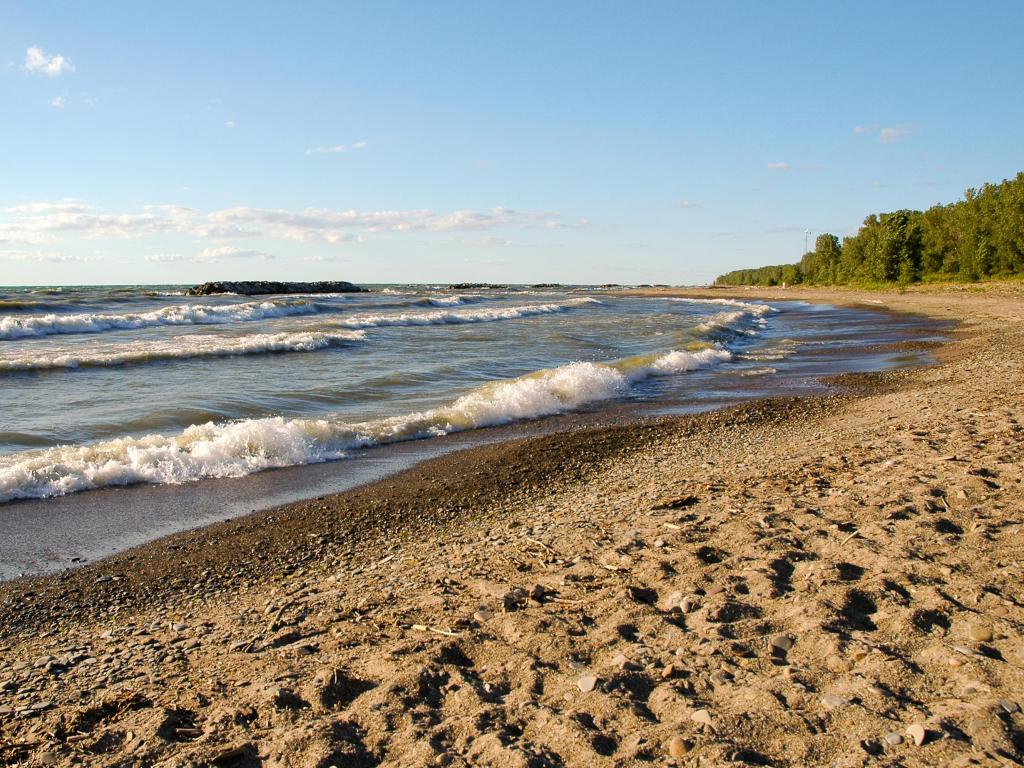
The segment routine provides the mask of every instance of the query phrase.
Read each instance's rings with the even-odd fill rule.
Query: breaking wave
[[[254,321],[285,316],[314,314],[320,311],[316,304],[306,301],[264,301],[222,305],[200,305],[182,304],[145,312],[118,314],[88,313],[38,315],[25,317],[0,316],[0,339],[12,339],[63,334],[98,333],[114,330],[125,330],[164,326],[174,326]]]
[[[6,352],[0,359],[0,372],[67,369],[98,366],[112,366],[168,360],[291,352],[311,352],[363,339],[366,333],[356,330],[327,332],[311,331],[255,334],[235,338],[197,335],[178,336],[164,340],[85,349],[71,352],[65,349],[42,350],[35,348]]]
[[[332,419],[288,419],[277,417],[194,425],[175,435],[126,437],[86,446],[59,446],[43,450],[0,456],[0,501],[61,495],[84,490],[141,483],[174,484],[209,478],[238,477],[271,468],[323,462],[340,458],[353,449],[445,434],[567,412],[594,403],[623,396],[636,384],[652,377],[672,375],[729,361],[732,353],[720,348],[708,348],[696,351],[673,350],[666,354],[632,358],[611,363],[578,362],[535,372],[516,379],[488,383],[440,407],[368,422],[346,423]]]
[[[768,304],[742,301],[733,299],[714,299],[670,297],[669,301],[696,304],[706,304],[735,307],[756,315],[764,315],[778,311],[777,309]]]
[[[432,296],[419,299],[413,303],[424,306],[445,307],[458,306],[473,303],[478,297],[466,295],[467,296]]]
[[[340,320],[338,324],[345,327],[361,329],[374,327],[444,325],[475,323],[517,319],[528,316],[559,313],[571,308],[589,304],[601,304],[599,300],[587,297],[568,300],[561,303],[531,304],[506,307],[446,310],[410,313],[372,313],[357,315]]]

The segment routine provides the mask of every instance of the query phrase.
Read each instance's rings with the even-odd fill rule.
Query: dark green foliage
[[[985,184],[980,190],[968,189],[963,200],[945,206],[937,205],[925,211],[902,210],[868,216],[857,234],[840,242],[836,236],[825,233],[816,238],[814,251],[806,253],[798,264],[769,266],[730,272],[715,279],[718,285],[773,285],[802,283],[820,285],[888,283],[906,284],[923,281],[973,280],[1019,276],[1024,276],[1024,172],[999,184]]]

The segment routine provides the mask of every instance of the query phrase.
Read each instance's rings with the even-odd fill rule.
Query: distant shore
[[[756,401],[712,413],[528,438],[436,458],[382,482],[171,537],[67,574],[0,584],[0,763],[218,765],[508,764],[627,765],[668,758],[680,765],[744,761],[772,765],[855,764],[874,753],[898,756],[904,765],[966,764],[967,757],[1016,753],[1024,667],[1022,579],[1020,381],[1024,379],[1024,292],[1018,284],[870,292],[801,289],[637,289],[645,295],[803,300],[918,313],[960,323],[953,342],[937,350],[938,366],[841,377],[827,396]]]

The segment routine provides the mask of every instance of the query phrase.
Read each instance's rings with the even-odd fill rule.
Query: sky
[[[345,279],[363,283],[452,281],[701,284],[732,268],[796,261],[818,233],[853,234],[868,213],[952,202],[968,189],[1024,171],[1024,45],[1024,2],[619,2],[303,2],[26,2],[0,1],[0,285],[186,283],[217,279]]]

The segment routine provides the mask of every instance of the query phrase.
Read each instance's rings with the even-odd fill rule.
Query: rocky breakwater
[[[345,293],[368,292],[366,289],[346,281],[289,282],[269,281],[216,281],[200,284],[189,289],[185,294],[191,296],[204,296],[218,294],[260,295],[302,293]]]

